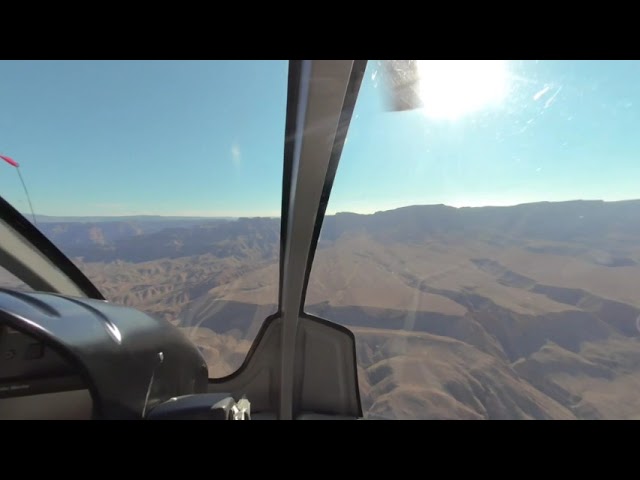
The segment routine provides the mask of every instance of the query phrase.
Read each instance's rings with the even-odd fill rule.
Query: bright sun
[[[454,120],[488,107],[499,105],[508,93],[508,73],[506,61],[496,60],[418,60],[417,64],[420,81],[420,95],[423,102],[425,115],[433,119]]]

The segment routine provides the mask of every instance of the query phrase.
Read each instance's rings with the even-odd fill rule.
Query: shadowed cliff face
[[[416,206],[368,215],[340,214],[326,218],[308,289],[306,311],[348,326],[356,334],[361,394],[368,418],[548,419],[553,418],[640,418],[640,350],[638,324],[640,313],[640,202],[576,202],[527,204],[514,207],[457,209],[443,206]],[[121,220],[112,223],[47,223],[49,233],[112,301],[134,306],[178,324],[201,347],[214,377],[229,374],[241,364],[264,318],[276,310],[278,281],[279,219],[239,219],[137,227]]]

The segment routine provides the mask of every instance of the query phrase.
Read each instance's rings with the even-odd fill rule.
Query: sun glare
[[[498,60],[419,60],[417,65],[420,78],[420,95],[423,102],[425,115],[432,119],[455,120],[488,107],[499,106],[506,96],[508,91],[508,73],[506,61]]]

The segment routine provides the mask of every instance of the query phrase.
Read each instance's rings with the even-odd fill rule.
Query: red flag
[[[8,156],[0,155],[0,158],[9,164],[17,168],[19,167],[19,165],[16,161],[9,157]]]

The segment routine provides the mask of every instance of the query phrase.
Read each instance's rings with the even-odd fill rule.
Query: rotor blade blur
[[[416,60],[387,60],[382,62],[383,66],[383,81],[385,90],[384,95],[386,98],[387,108],[391,111],[398,112],[422,108],[423,104],[419,94],[419,75]]]

